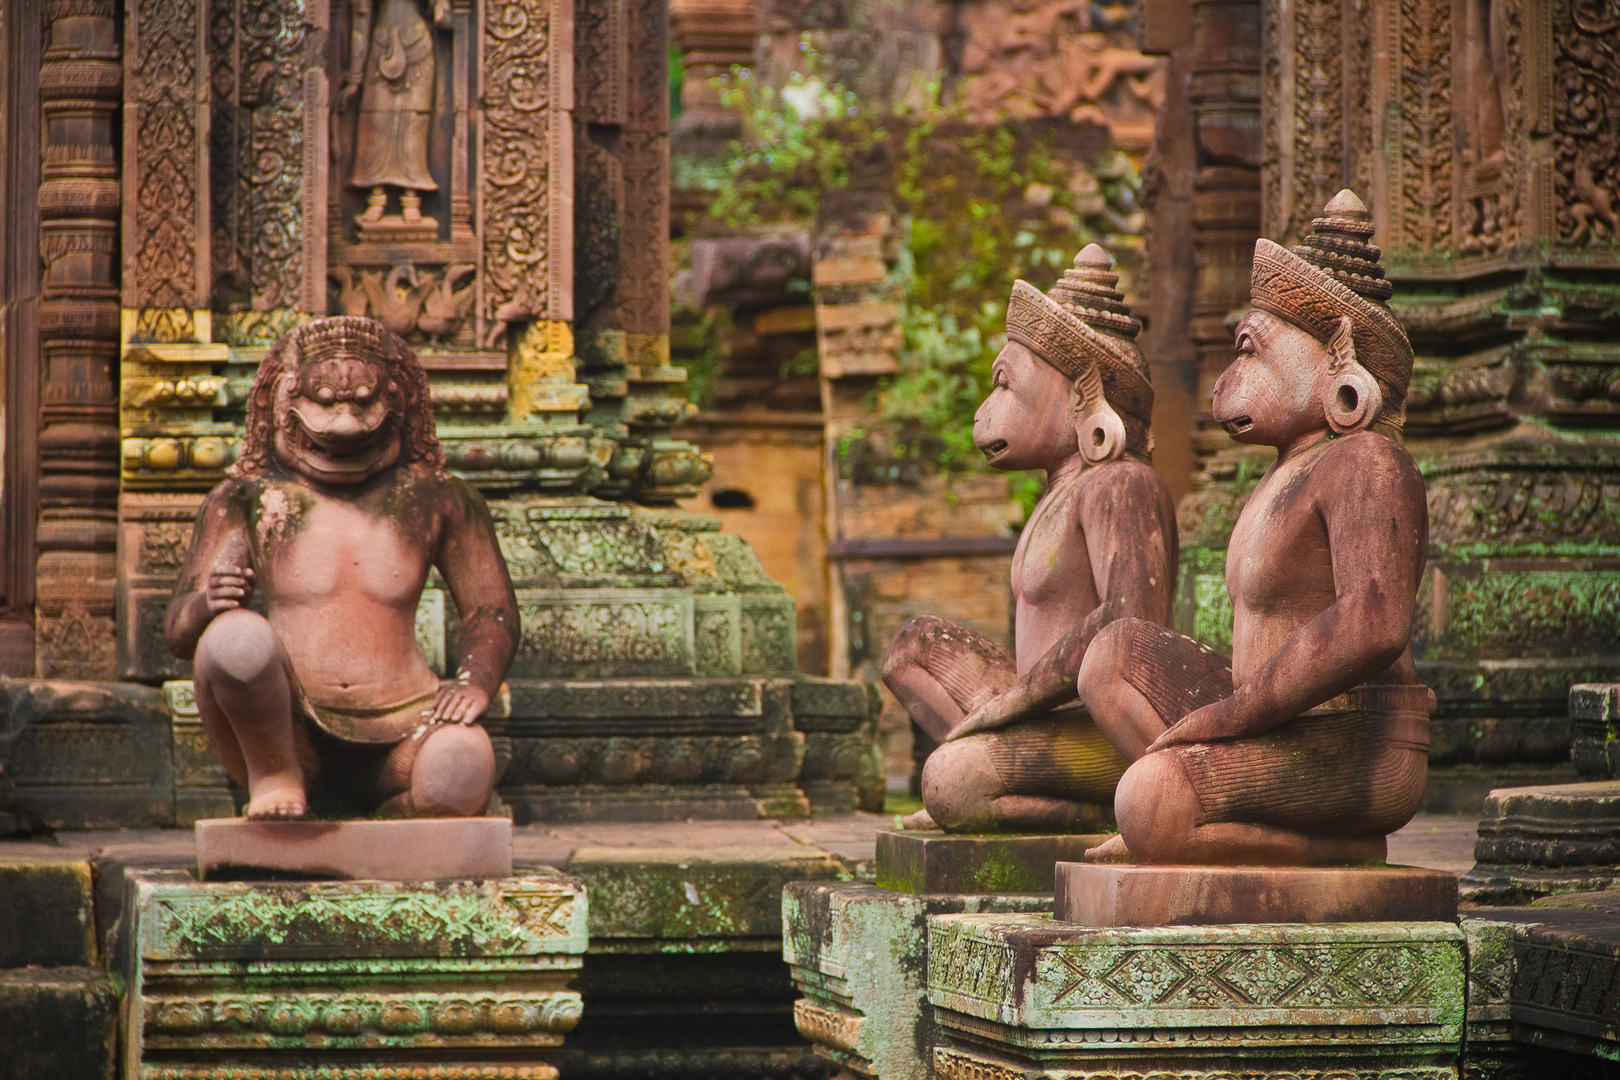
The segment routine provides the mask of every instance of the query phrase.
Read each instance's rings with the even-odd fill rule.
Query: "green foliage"
[[[1141,179],[1125,155],[1110,152],[1093,168],[1059,147],[1052,125],[970,125],[931,88],[925,108],[902,114],[863,112],[853,92],[798,73],[780,90],[758,85],[744,71],[720,81],[723,101],[744,114],[746,137],[735,146],[727,178],[709,212],[733,229],[812,219],[823,198],[885,155],[890,169],[888,188],[907,226],[891,281],[903,296],[901,370],[882,384],[872,405],[884,431],[870,433],[890,454],[917,457],[950,471],[986,468],[970,437],[974,412],[990,390],[990,365],[1005,341],[1005,304],[1015,279],[1026,276],[1045,288],[1062,273],[1081,246],[1122,229],[1118,206],[1133,210]],[[1038,478],[1014,475],[1014,494],[1030,509],[1042,488]],[[806,44],[807,69],[816,70],[816,59]]]

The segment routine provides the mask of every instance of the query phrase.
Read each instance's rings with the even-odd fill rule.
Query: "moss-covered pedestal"
[[[1061,858],[1078,858],[1106,837],[1095,835],[964,836],[930,832],[883,830],[878,833],[875,856],[877,885],[807,881],[788,884],[782,897],[783,955],[803,996],[795,1005],[795,1025],[820,1056],[859,1076],[889,1080],[930,1080],[930,1052],[939,1031],[926,997],[929,916],[948,913],[1051,912],[1054,863]]]
[[[963,915],[929,918],[928,998],[939,1023],[940,1039],[933,1049],[933,1075],[940,1080],[1007,1080],[1032,1075],[1072,1078],[1160,1075],[1202,1079],[1228,1076],[1351,1076],[1366,1080],[1437,1080],[1455,1077],[1464,1020],[1465,958],[1463,933],[1453,923],[1364,923],[1091,929],[1054,921],[1049,915]]]
[[[200,882],[186,872],[148,870],[127,879],[122,930],[125,1076],[133,1080],[182,1080],[241,1077],[268,1080],[363,1075],[381,1080],[423,1076],[551,1080],[558,1074],[546,1056],[581,1019],[581,996],[570,987],[586,948],[586,891],[577,881],[554,871],[536,871],[488,882]]]

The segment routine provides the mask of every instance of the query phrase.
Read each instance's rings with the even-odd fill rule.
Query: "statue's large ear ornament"
[[[1341,435],[1367,430],[1378,417],[1382,408],[1382,392],[1376,380],[1357,360],[1353,336],[1354,326],[1349,316],[1340,316],[1337,326],[1328,343],[1330,357],[1320,393],[1326,419],[1334,432]]]
[[[1115,460],[1124,454],[1126,443],[1126,433],[1122,420],[1106,400],[1099,371],[1094,363],[1087,363],[1076,379],[1075,386],[1080,399],[1075,418],[1075,425],[1080,450],[1085,462],[1093,465]]]

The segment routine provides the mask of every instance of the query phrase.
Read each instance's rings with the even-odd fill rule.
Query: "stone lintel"
[[[1056,867],[1054,917],[1087,927],[1147,927],[1181,925],[1354,922],[1456,921],[1458,896],[1456,876],[1448,872],[1408,867],[1345,868],[1327,867],[1137,866],[1059,862]]]
[[[1084,851],[1109,839],[1106,835],[1081,834],[1059,835],[955,835],[937,831],[882,830],[877,833],[876,882],[881,887],[909,893],[1050,893],[1054,887],[1054,864],[1060,861],[1084,859]]]
[[[505,878],[512,875],[512,821],[501,817],[320,821],[252,821],[241,818],[200,819],[195,827],[199,876],[204,879],[305,876],[313,879],[418,881]]]

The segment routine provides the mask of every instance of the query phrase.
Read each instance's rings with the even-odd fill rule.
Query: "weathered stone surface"
[[[53,827],[74,829],[167,826],[174,821],[173,781],[168,716],[158,689],[132,684],[3,679],[0,683],[0,762],[17,791],[23,808]]]
[[[1548,897],[1524,908],[1478,908],[1466,914],[1462,925],[1469,938],[1470,967],[1469,1040],[1512,1054],[1506,1045],[1510,1039],[1524,1047],[1545,1048],[1611,1063],[1620,1060],[1620,893],[1600,892]],[[1574,1076],[1584,1075],[1580,1058],[1573,1058]],[[1555,1075],[1549,1070],[1533,1075]]]
[[[1548,894],[1605,889],[1620,881],[1620,780],[1509,789],[1493,791],[1486,801],[1475,850],[1476,866],[1463,875],[1460,882],[1463,899],[1484,904],[1521,903]]]
[[[533,1051],[558,1045],[581,1017],[580,996],[568,987],[586,947],[586,892],[575,879],[544,869],[494,881],[407,885],[382,882],[200,883],[186,874],[162,871],[131,874],[126,887],[123,963],[128,999],[123,1041],[133,1069],[150,1076],[172,1067],[195,1072],[225,1051],[243,1067],[290,1068],[276,1053],[297,1053],[298,1069],[365,1067],[462,1068],[510,1062],[510,1051],[525,1049],[536,1080],[556,1075],[549,1065],[534,1065]]]
[[[1041,895],[918,895],[857,883],[798,882],[788,885],[782,896],[783,955],[803,996],[793,1007],[798,1031],[816,1047],[817,1054],[861,1076],[900,1080],[928,1080],[930,1048],[937,1039],[937,1025],[926,999],[927,917],[932,914],[1039,911],[1048,908],[1049,898]]]
[[[0,971],[0,1080],[111,1080],[116,1064],[118,994],[111,980],[100,969],[71,966]]]
[[[1576,769],[1583,779],[1610,779],[1620,775],[1620,684],[1608,683],[1571,685],[1569,696],[1569,712],[1573,730],[1573,758]]]
[[[877,837],[876,882],[881,888],[911,893],[1050,893],[1053,888],[1053,866],[1060,860],[1082,860],[1086,849],[1106,841],[1106,835],[952,835],[937,831],[881,830]]]
[[[1054,918],[1087,927],[1149,927],[1178,925],[1451,921],[1457,917],[1457,879],[1452,873],[1408,867],[1353,868],[1140,866],[1059,862],[1056,867]]]
[[[781,890],[791,882],[847,879],[848,873],[836,858],[808,846],[802,853],[786,854],[779,849],[649,849],[577,848],[567,865],[569,873],[584,882],[591,895],[590,933],[594,948],[611,940],[613,947],[681,951],[718,948],[720,939],[780,939],[782,928]],[[697,939],[714,944],[693,945]]]
[[[252,821],[241,818],[204,819],[195,825],[198,873],[205,880],[275,875],[314,878],[414,881],[506,878],[512,874],[512,824],[509,818],[486,817],[324,821]]]
[[[0,969],[42,965],[88,966],[97,960],[91,865],[88,861],[44,855],[27,857],[0,856]]]
[[[1146,1074],[1199,1077],[1238,1074],[1415,1077],[1432,1080],[1454,1075],[1464,1016],[1465,959],[1463,931],[1451,923],[1358,923],[1326,925],[1088,929],[1028,915],[943,915],[929,918],[928,997],[938,1014],[943,1039],[934,1049],[934,1076],[947,1080],[1041,1074],[1090,1077]]]

